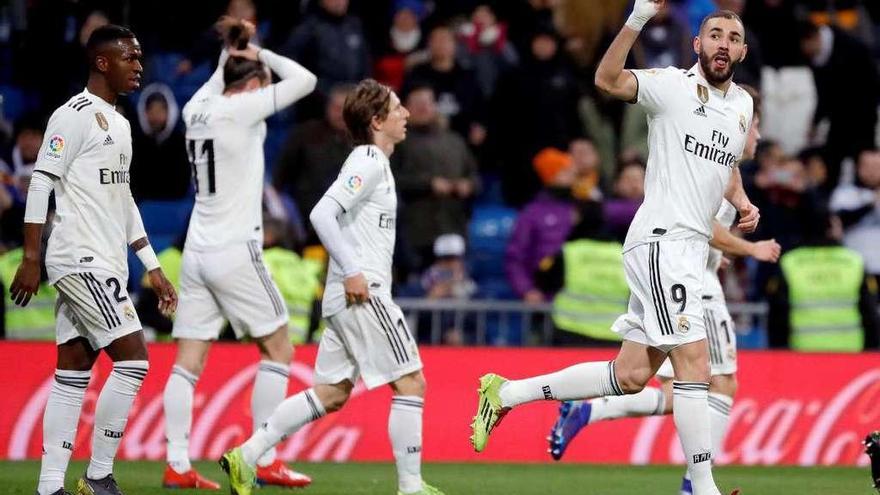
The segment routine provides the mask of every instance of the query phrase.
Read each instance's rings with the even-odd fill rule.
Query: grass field
[[[429,464],[423,468],[425,479],[450,495],[539,495],[562,494],[631,495],[635,494],[676,495],[682,469],[675,466],[643,467],[563,464],[553,465],[523,464]],[[867,469],[845,468],[779,468],[723,467],[716,469],[716,479],[726,494],[734,487],[742,488],[742,495],[877,495],[871,488]],[[396,494],[395,468],[392,464],[351,463],[347,464],[298,464],[297,468],[313,477],[314,485],[302,491],[302,495],[349,495]],[[159,488],[164,464],[155,462],[120,462],[116,469],[117,478],[126,495],[208,493],[196,491],[166,491]],[[40,465],[33,461],[0,463],[0,492],[4,495],[33,495]],[[201,472],[209,477],[223,481],[225,494],[227,485],[216,463],[196,463]],[[84,462],[74,462],[69,471],[67,488],[74,489],[76,477],[85,469]],[[258,495],[291,494],[288,490],[266,488],[256,491]]]

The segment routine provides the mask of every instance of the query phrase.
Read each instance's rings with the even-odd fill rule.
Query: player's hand
[[[632,12],[627,20],[625,25],[637,31],[641,31],[645,24],[653,18],[665,4],[665,0],[635,0]]]
[[[40,281],[41,270],[39,261],[33,261],[23,260],[16,273],[9,290],[11,299],[18,305],[23,307],[27,305],[33,295],[37,293]]]
[[[353,304],[361,304],[367,301],[369,297],[369,293],[366,279],[362,272],[358,274],[345,278],[343,282],[347,307]]]
[[[738,210],[741,218],[737,226],[739,229],[746,233],[750,233],[755,231],[758,225],[760,217],[759,209],[755,205],[748,203]]]
[[[249,44],[247,48],[242,50],[237,49],[232,47],[227,47],[227,51],[230,57],[239,57],[254,61],[259,61],[258,55],[261,48],[253,44]]]
[[[760,261],[777,263],[781,253],[781,246],[773,239],[754,242],[751,256]]]
[[[161,268],[157,268],[148,272],[150,286],[156,295],[159,301],[158,306],[159,311],[164,315],[168,317],[172,316],[176,310],[178,299],[177,294],[173,286],[165,276]]]

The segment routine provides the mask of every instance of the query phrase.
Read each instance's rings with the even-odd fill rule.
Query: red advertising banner
[[[740,353],[739,393],[732,411],[729,436],[718,458],[719,463],[813,465],[866,465],[859,442],[867,431],[880,427],[880,354],[839,355],[774,352]],[[556,416],[557,403],[547,402],[525,405],[512,412],[494,434],[486,451],[477,456],[469,445],[470,420],[476,409],[477,377],[490,370],[511,378],[547,373],[578,362],[612,358],[613,351],[564,349],[436,348],[421,349],[428,383],[424,422],[424,459],[428,461],[550,461],[545,438]],[[259,357],[253,345],[217,344],[212,348],[205,371],[196,388],[190,451],[193,458],[217,459],[224,450],[242,441],[251,432],[250,403],[251,389]],[[392,455],[387,437],[387,419],[391,394],[387,387],[369,392],[359,384],[346,408],[301,429],[279,446],[279,455],[285,460],[334,461],[391,461]],[[4,407],[0,409],[0,459],[40,458],[43,410],[53,378],[55,348],[51,343],[0,342],[0,362],[8,363],[0,378]],[[607,422],[589,426],[568,450],[565,461],[604,463],[683,463],[671,416]],[[150,372],[133,407],[120,450],[122,459],[164,459],[165,450],[162,393],[176,353],[173,344],[150,345]],[[96,366],[86,397],[73,456],[86,459],[92,431],[94,408],[101,387],[112,365],[104,356]],[[290,392],[295,392],[311,385],[315,346],[298,347],[291,368]]]

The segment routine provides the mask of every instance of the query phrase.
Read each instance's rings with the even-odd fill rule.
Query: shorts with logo
[[[91,271],[71,274],[62,277],[54,285],[57,291],[56,308],[56,343],[62,344],[78,337],[84,337],[95,350],[104,348],[114,341],[131,333],[141,330],[142,326],[126,289],[127,276],[99,271]]]
[[[698,341],[706,338],[702,300],[703,280],[708,252],[707,240],[698,238],[649,242],[636,246],[623,254],[625,276],[631,292],[627,313],[619,317],[612,326],[612,330],[619,334],[623,339],[640,343],[667,352],[680,345]]]
[[[369,389],[392,382],[408,374],[421,369],[422,365],[416,343],[410,332],[400,308],[389,297],[373,295],[366,303],[351,306],[326,318],[327,327],[321,338],[315,366],[315,384],[335,384],[347,379],[354,383],[360,375]]]
[[[179,302],[172,332],[172,337],[206,341],[217,339],[224,325],[224,319],[228,320],[238,338],[248,335],[255,338],[267,336],[289,321],[287,307],[262,258],[262,246],[255,240],[209,251],[184,250],[181,269]]]
[[[737,364],[736,358],[737,346],[734,324],[723,298],[715,297],[711,299],[703,299],[704,315],[712,376],[736,374]],[[671,362],[668,358],[661,366],[656,375],[662,378],[670,378],[675,377]]]

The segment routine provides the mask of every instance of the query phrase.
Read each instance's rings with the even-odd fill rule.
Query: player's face
[[[745,144],[742,156],[742,160],[748,160],[754,158],[758,142],[760,141],[761,137],[759,130],[760,119],[759,116],[755,115],[752,120]]]
[[[708,83],[719,84],[726,82],[732,77],[735,66],[743,60],[747,51],[744,34],[744,28],[737,20],[720,17],[708,20],[700,34],[694,41],[694,50],[698,55],[701,68]]]
[[[111,88],[118,94],[128,94],[136,90],[140,87],[143,70],[141,60],[143,55],[138,40],[133,39],[121,39],[110,45],[108,49],[98,56],[97,64],[104,74]]]
[[[404,107],[396,94],[392,91],[389,104],[391,108],[386,118],[381,124],[380,130],[396,144],[404,140],[406,136],[406,127],[409,114],[408,110]]]

